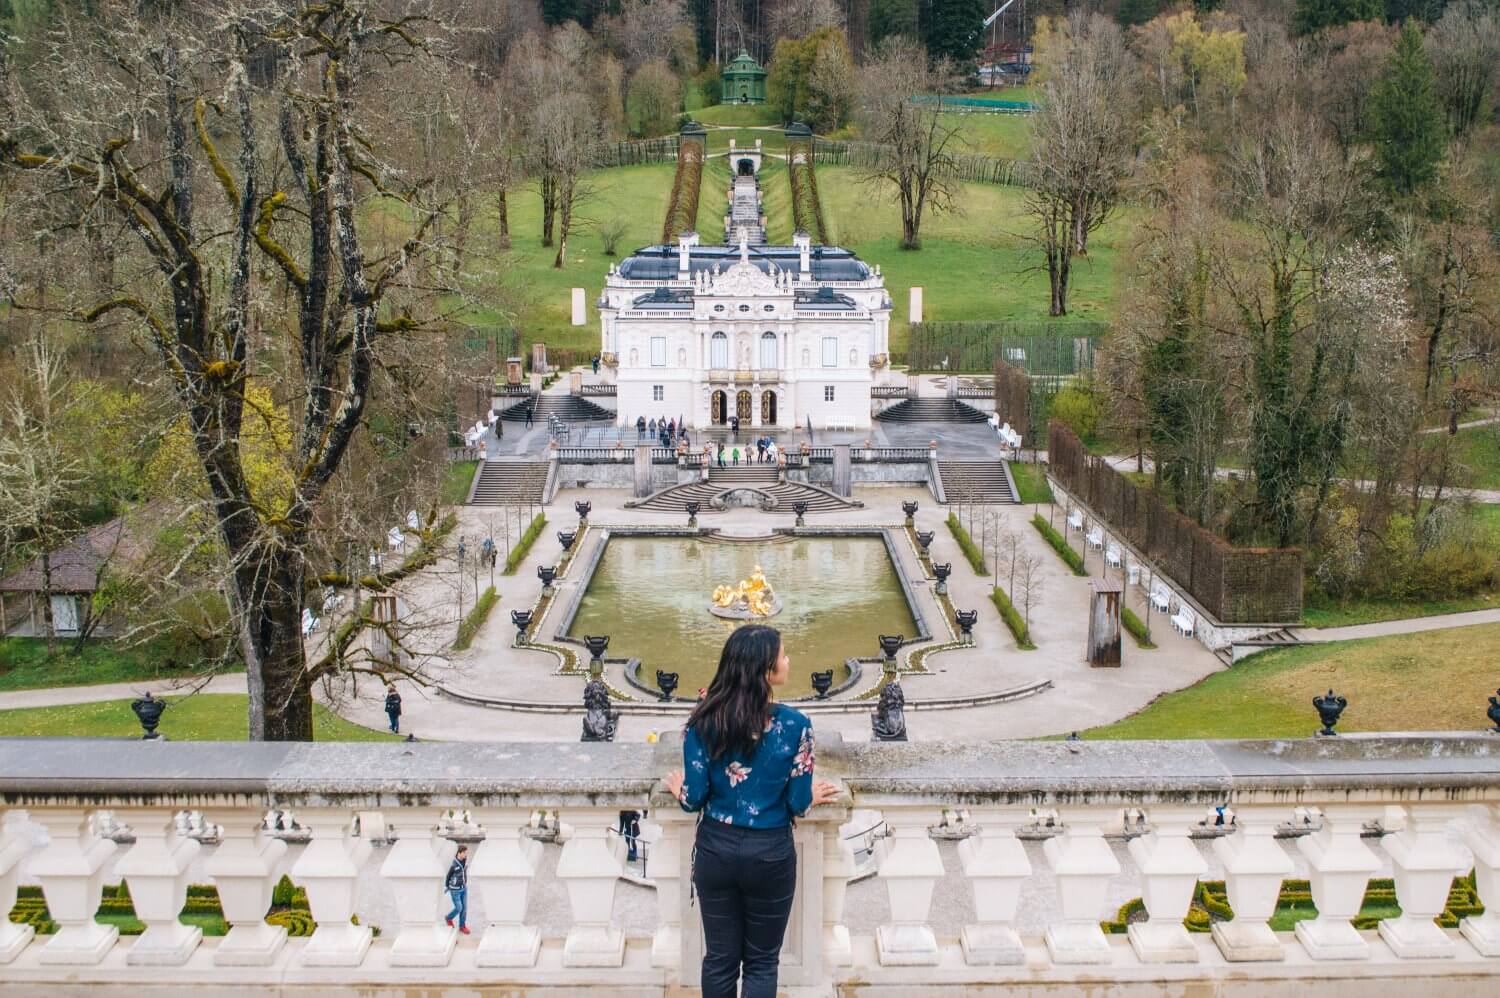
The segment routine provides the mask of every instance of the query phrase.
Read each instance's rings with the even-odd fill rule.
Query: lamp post
[[[463,618],[462,603],[463,591],[463,575],[466,551],[464,536],[461,535],[458,542],[457,549],[458,581],[458,614],[460,622]]]

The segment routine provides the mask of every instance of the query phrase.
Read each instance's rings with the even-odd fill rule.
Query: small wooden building
[[[722,102],[726,104],[764,104],[766,99],[766,71],[746,51],[742,51],[721,70],[722,92]]]
[[[50,603],[53,634],[70,638],[88,627],[93,595],[98,590],[106,566],[131,564],[139,561],[141,549],[122,516],[82,533],[71,542],[51,552],[45,567],[40,556],[0,580],[0,636],[40,637],[45,635],[46,616],[44,602]],[[107,633],[107,621],[102,621],[96,633]],[[50,573],[50,587],[46,578]]]

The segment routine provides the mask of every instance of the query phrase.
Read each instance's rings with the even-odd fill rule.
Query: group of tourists
[[[779,465],[785,464],[785,454],[770,437],[762,437],[755,440],[755,450],[753,455],[748,446],[744,448],[745,464],[764,463]],[[713,455],[716,465],[721,468],[731,465],[739,465],[741,457],[741,448],[737,445],[730,447],[721,441]]]
[[[674,448],[679,445],[690,446],[691,441],[686,424],[679,425],[676,419],[664,419],[658,420],[654,418],[649,420],[644,416],[638,416],[636,423],[638,434],[638,441],[643,441],[649,438],[655,438],[663,448]]]

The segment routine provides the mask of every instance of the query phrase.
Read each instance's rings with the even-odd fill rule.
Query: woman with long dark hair
[[[795,891],[797,869],[791,823],[813,806],[833,800],[839,791],[829,782],[813,782],[814,744],[811,723],[803,713],[772,701],[772,688],[787,682],[790,664],[777,629],[749,624],[736,630],[725,643],[715,677],[688,719],[684,739],[685,770],[670,774],[663,780],[687,812],[704,812],[697,831],[692,880],[700,902],[706,947],[701,976],[702,998],[775,998],[779,957]]]

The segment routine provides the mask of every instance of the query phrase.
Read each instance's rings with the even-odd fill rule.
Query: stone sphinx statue
[[[594,678],[586,684],[583,697],[585,712],[582,724],[582,742],[613,741],[618,720],[618,713],[610,708],[610,695],[604,681]]]
[[[883,686],[877,708],[870,714],[874,741],[908,741],[904,710],[904,692],[899,682],[893,681]]]

